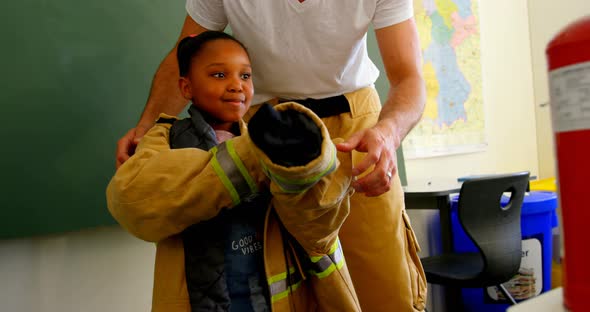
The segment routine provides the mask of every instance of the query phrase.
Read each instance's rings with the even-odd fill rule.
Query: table
[[[440,220],[442,247],[444,253],[453,251],[452,241],[451,220],[450,208],[451,204],[450,195],[460,191],[461,183],[454,181],[414,181],[403,187],[404,191],[405,203],[406,209],[435,209],[440,211],[439,215]]]

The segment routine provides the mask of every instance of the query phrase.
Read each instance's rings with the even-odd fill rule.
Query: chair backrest
[[[529,179],[528,171],[510,174],[489,176],[468,180],[463,183],[460,193],[458,207],[459,219],[466,233],[473,241],[483,256],[484,264],[484,269],[478,278],[479,281],[488,285],[496,285],[507,281],[517,273],[520,266],[522,249],[521,242],[521,229],[520,225],[521,213],[521,208]],[[506,192],[512,193],[508,204],[502,207],[501,202],[502,195]]]

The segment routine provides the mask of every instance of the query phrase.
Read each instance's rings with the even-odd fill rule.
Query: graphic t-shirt
[[[263,196],[248,202],[244,202],[230,211],[227,217],[227,239],[225,245],[225,274],[231,302],[230,311],[235,312],[253,311],[251,312],[270,311],[267,295],[267,290],[263,259],[263,236],[264,218],[268,200]]]

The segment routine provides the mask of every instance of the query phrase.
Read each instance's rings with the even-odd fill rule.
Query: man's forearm
[[[386,131],[393,134],[395,147],[398,148],[402,141],[409,132],[417,123],[420,119],[424,109],[426,97],[425,86],[423,79],[420,75],[414,75],[405,78],[401,81],[395,87],[391,87],[386,101],[383,106],[379,119],[379,126],[386,127]]]
[[[181,94],[178,84],[179,76],[179,71],[176,58],[176,48],[174,48],[164,59],[160,65],[153,79],[148,100],[137,126],[151,128],[160,112],[175,116],[179,114],[186,105],[187,101]]]
[[[176,56],[177,51],[175,46],[171,52],[166,56],[160,65],[153,79],[149,97],[145,108],[137,125],[148,129],[152,127],[156,119],[160,113],[165,113],[171,115],[176,116],[181,112],[188,102],[181,94],[179,86],[179,73],[178,64]],[[198,24],[187,14],[178,41],[189,35],[196,35],[208,30]]]
[[[375,30],[376,37],[380,50],[390,87],[389,93],[385,102],[376,128],[381,129],[386,138],[393,140],[392,144],[397,148],[408,133],[420,119],[424,108],[426,96],[425,86],[422,74],[422,60],[419,39],[414,19],[409,19],[403,22],[387,27]]]

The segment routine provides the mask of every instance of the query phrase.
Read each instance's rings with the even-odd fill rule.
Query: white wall
[[[551,128],[550,107],[546,105],[549,101],[547,66],[545,51],[547,45],[552,38],[556,34],[568,24],[580,17],[590,14],[590,1],[586,0],[565,0],[561,1],[547,0],[529,0],[529,11],[531,46],[531,56],[532,60],[536,119],[539,166],[539,174],[541,178],[556,177],[555,165],[553,133]]]
[[[149,311],[151,306],[151,294],[155,245],[138,240],[115,226],[52,236],[0,241],[0,311],[37,312],[60,312]]]

